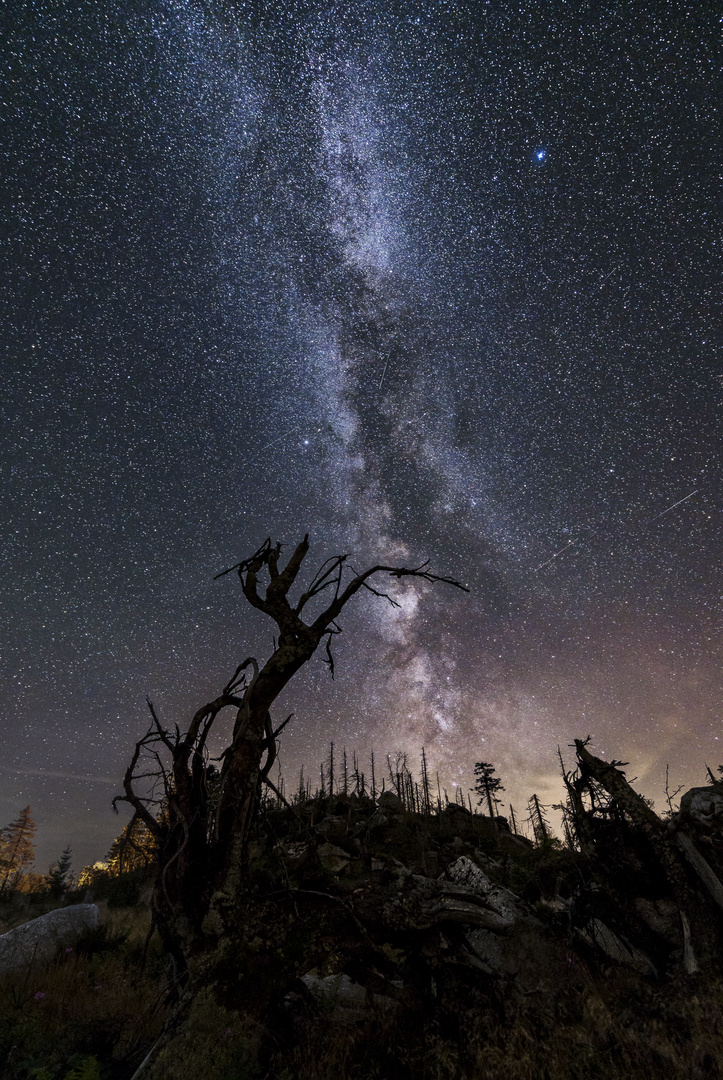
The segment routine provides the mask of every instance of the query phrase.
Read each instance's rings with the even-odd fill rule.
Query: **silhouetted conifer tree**
[[[61,895],[69,886],[71,882],[70,868],[71,864],[71,847],[69,843],[62,853],[56,864],[51,866],[48,873],[48,879],[51,891],[56,897]]]
[[[33,839],[37,828],[31,814],[30,806],[26,806],[15,820],[0,830],[0,895],[17,887],[25,869],[33,863],[35,850]]]
[[[486,803],[489,810],[489,817],[498,817],[497,808],[500,804],[497,793],[505,790],[500,779],[495,774],[495,767],[490,762],[476,762],[474,769],[476,779],[474,791],[480,796],[478,806]]]

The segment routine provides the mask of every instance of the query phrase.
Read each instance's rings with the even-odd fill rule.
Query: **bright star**
[[[539,163],[545,160],[547,152],[544,148],[542,148],[535,151],[535,158]]]

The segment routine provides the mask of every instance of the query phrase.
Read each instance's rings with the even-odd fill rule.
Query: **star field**
[[[720,402],[719,109],[715,87],[719,24],[706,6],[563,3],[239,2],[25,2],[4,15],[3,264],[2,541],[2,779],[0,811],[8,821],[29,801],[37,818],[40,869],[72,841],[76,865],[101,857],[120,826],[108,811],[151,695],[164,722],[184,724],[250,651],[265,657],[273,629],[244,604],[237,582],[212,577],[272,536],[291,546],[310,532],[309,573],[331,553],[353,551],[355,564],[423,561],[469,585],[469,596],[442,587],[399,590],[396,610],[368,594],[347,611],[336,644],[337,680],[316,660],[288,687],[278,709],[296,712],[280,753],[290,783],[302,762],[313,776],[330,740],[360,753],[425,749],[446,786],[472,787],[474,760],[494,761],[517,810],[534,789],[546,803],[559,799],[555,747],[592,733],[596,752],[628,760],[642,790],[660,802],[666,762],[676,785],[702,781],[704,765],[720,763]]]

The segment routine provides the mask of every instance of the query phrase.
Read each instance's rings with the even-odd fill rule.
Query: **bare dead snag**
[[[240,664],[219,696],[197,710],[186,733],[164,729],[150,701],[151,726],[136,746],[123,781],[124,792],[113,803],[127,802],[157,840],[159,848],[158,874],[154,896],[154,913],[161,935],[181,970],[191,968],[195,957],[209,953],[218,937],[240,923],[249,833],[256,812],[262,783],[271,784],[268,775],[276,756],[276,739],[289,718],[274,731],[270,711],[280,692],[323,642],[333,676],[332,637],[341,631],[337,620],[347,603],[362,588],[396,606],[397,600],[369,582],[382,574],[398,580],[409,576],[433,583],[441,581],[468,592],[460,582],[431,573],[426,562],[413,568],[377,564],[345,581],[349,555],[337,555],[326,561],[294,603],[288,599],[309,549],[308,534],[295,548],[285,567],[280,568],[281,546],[268,539],[251,555],[216,576],[237,572],[246,602],[272,619],[279,631],[272,653],[263,664],[250,656]],[[219,757],[220,771],[209,760],[208,741],[218,716],[229,707],[236,712],[231,740]],[[312,604],[315,612],[306,622],[303,617]]]

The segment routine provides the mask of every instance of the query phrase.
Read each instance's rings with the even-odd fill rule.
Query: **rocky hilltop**
[[[395,789],[372,798],[361,776],[355,789],[310,794],[307,787],[287,803],[280,789],[260,803],[247,844],[233,932],[214,916],[224,908],[212,904],[200,928],[199,951],[191,955],[192,981],[177,966],[161,932],[149,936],[165,880],[162,861],[127,827],[112,849],[112,860],[58,909],[49,893],[33,902],[23,893],[7,900],[0,977],[0,1072],[11,1080],[198,1080],[430,1080],[571,1080],[579,1078],[717,1080],[723,1073],[723,788],[717,780],[685,793],[678,808],[659,816],[626,779],[622,763],[601,761],[579,741],[575,771],[565,775],[564,843],[552,836],[539,816],[535,842],[516,834],[506,819],[436,802],[402,776]],[[101,925],[86,932],[83,900],[98,904]]]
[[[511,832],[505,819],[485,817],[454,804],[430,814],[412,812],[390,791],[378,798],[338,795],[264,807],[251,842],[246,927],[241,939],[221,941],[214,960],[212,984],[188,1006],[179,1027],[142,1071],[154,1080],[189,1075],[205,1061],[205,1076],[353,1077],[718,1077],[723,1056],[722,957],[723,796],[717,783],[685,794],[679,813],[661,819],[627,782],[620,766],[595,759],[579,742],[577,773],[568,775],[567,846],[549,837],[537,845]]]

